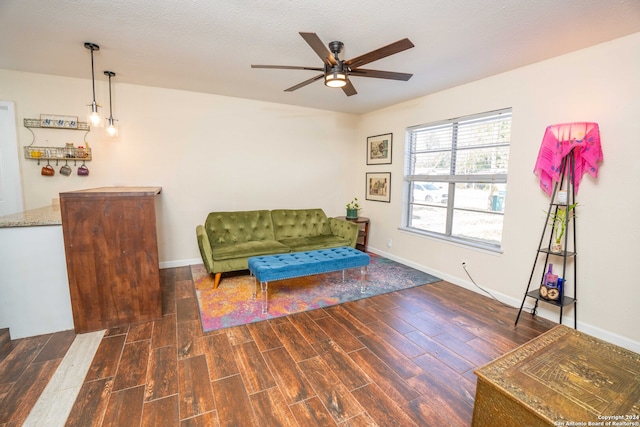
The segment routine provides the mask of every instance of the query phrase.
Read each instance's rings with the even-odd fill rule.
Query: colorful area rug
[[[262,301],[259,288],[256,300],[251,297],[255,287],[253,279],[248,273],[223,278],[218,288],[213,290],[213,278],[207,274],[203,265],[192,265],[191,268],[199,305],[203,329],[205,332],[284,316],[305,311],[326,307],[346,302],[435,282],[441,279],[380,256],[371,254],[371,262],[367,270],[365,294],[360,291],[360,268],[346,270],[344,283],[341,271],[330,273],[272,282],[269,283],[269,302],[267,314],[262,314]]]

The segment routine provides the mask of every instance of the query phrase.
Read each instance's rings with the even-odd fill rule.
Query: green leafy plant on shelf
[[[348,218],[353,219],[358,217],[358,211],[360,210],[360,206],[359,206],[357,197],[353,197],[355,198],[350,202],[346,204],[347,215],[345,216]]]
[[[551,250],[554,252],[562,252],[562,239],[566,231],[566,227],[571,220],[575,218],[575,209],[578,203],[573,203],[565,208],[559,207],[556,212],[551,214],[549,220],[554,232],[554,238]]]
[[[360,209],[360,206],[359,206],[357,197],[355,197],[352,201],[346,204],[346,209],[356,209],[356,210]]]

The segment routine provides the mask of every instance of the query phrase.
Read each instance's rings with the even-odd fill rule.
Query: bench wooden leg
[[[217,289],[218,286],[220,282],[221,277],[221,273],[216,273],[214,279],[214,284],[213,289]]]

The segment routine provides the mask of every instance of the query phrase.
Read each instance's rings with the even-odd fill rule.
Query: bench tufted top
[[[370,263],[370,257],[365,253],[350,247],[340,247],[328,249],[253,257],[249,258],[248,262],[249,270],[259,281],[264,282],[318,274],[352,268],[365,266]]]

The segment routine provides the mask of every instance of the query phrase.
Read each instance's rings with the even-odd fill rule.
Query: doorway
[[[23,211],[23,203],[22,186],[19,163],[19,155],[17,135],[16,120],[14,103],[9,101],[0,101],[0,216],[7,215]]]

